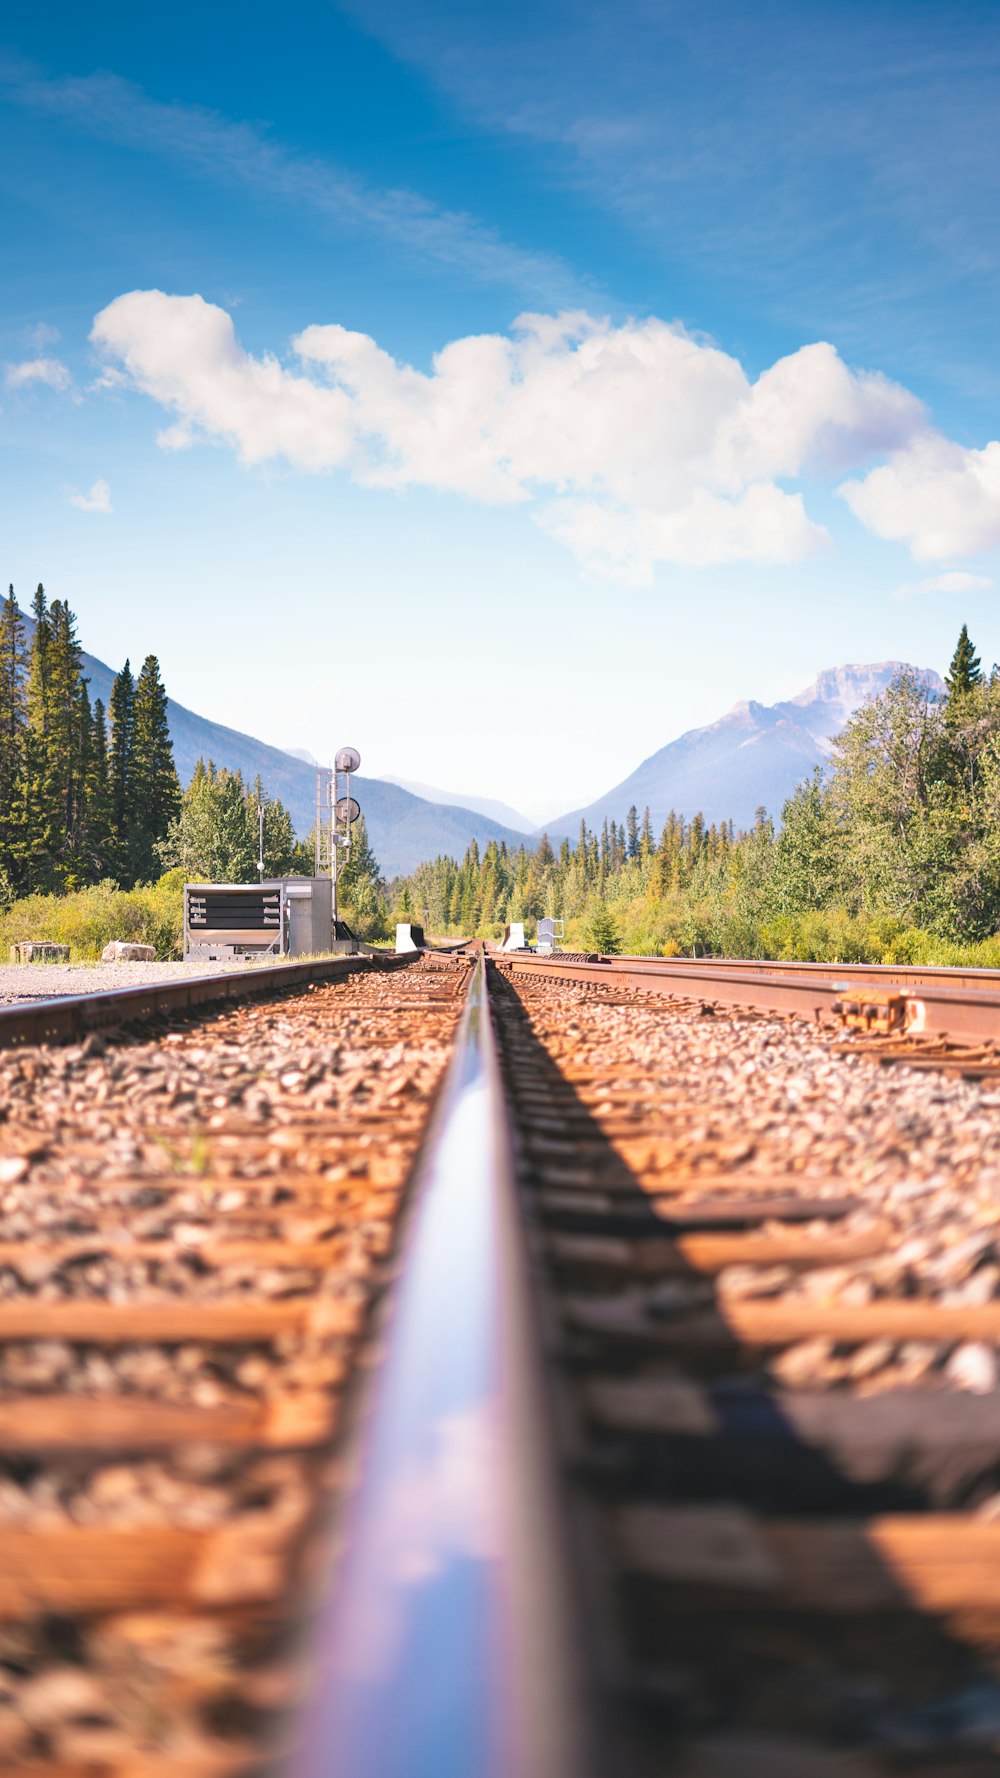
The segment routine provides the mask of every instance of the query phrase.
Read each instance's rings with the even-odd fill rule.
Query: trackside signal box
[[[291,956],[329,952],[332,944],[332,885],[330,877],[295,877],[250,884],[186,884],[184,891],[184,958],[197,961],[226,960],[254,956]]]

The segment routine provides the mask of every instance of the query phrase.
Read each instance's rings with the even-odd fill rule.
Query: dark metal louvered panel
[[[188,892],[188,928],[192,933],[205,932],[225,933],[229,931],[275,933],[281,929],[281,890],[228,891],[223,889]]]

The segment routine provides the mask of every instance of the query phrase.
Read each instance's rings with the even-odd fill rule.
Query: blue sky
[[[402,4],[192,7],[184,0],[162,19],[113,3],[92,14],[58,4],[17,20],[0,50],[0,193],[5,251],[0,293],[0,577],[27,600],[38,578],[77,609],[86,646],[113,663],[157,651],[172,695],[218,719],[325,758],[345,739],[360,747],[366,768],[550,808],[588,801],[665,741],[748,695],[769,702],[800,690],[824,665],[894,657],[943,668],[964,619],[989,663],[1000,651],[994,614],[1000,549],[1000,13],[993,5],[707,3]]]

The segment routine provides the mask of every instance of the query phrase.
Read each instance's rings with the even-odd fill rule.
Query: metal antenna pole
[[[335,821],[337,794],[337,771],[335,765],[331,780],[330,844],[331,860],[333,941],[338,940],[338,919],[339,915],[338,898],[339,856],[336,842]]]
[[[316,774],[315,817],[314,832],[314,876],[319,877],[321,861],[321,768],[317,765]]]

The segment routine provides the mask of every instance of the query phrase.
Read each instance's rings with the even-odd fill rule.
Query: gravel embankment
[[[132,962],[58,965],[42,964],[0,964],[0,1006],[135,987],[193,976],[209,975],[254,966],[244,961],[238,963],[203,962]]]

